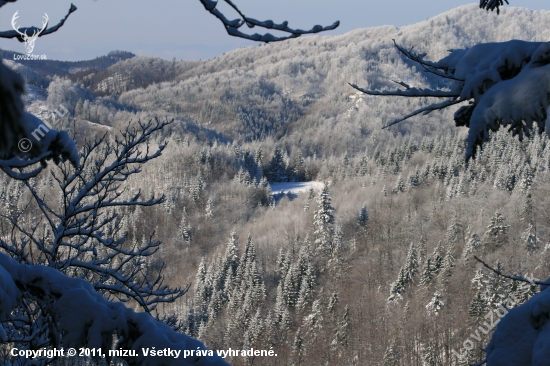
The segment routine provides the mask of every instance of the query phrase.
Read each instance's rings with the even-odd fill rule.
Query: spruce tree
[[[339,302],[339,297],[338,293],[334,292],[333,292],[329,300],[327,307],[327,309],[331,315],[331,316],[335,314],[334,313]]]
[[[505,299],[508,292],[507,285],[503,277],[496,273],[492,272],[488,276],[487,281],[485,287],[485,298],[489,307],[492,308],[499,306]],[[500,272],[500,273],[504,273],[504,266],[498,259],[494,269]]]
[[[493,250],[501,246],[506,242],[509,225],[505,225],[505,219],[501,213],[497,210],[495,214],[491,219],[491,223],[487,226],[487,230],[485,234],[485,237],[488,242]]]
[[[405,192],[405,184],[401,175],[400,173],[395,184],[395,185],[392,190],[393,193],[396,193]]]
[[[410,286],[413,281],[414,277],[418,271],[419,264],[418,263],[418,257],[416,248],[413,243],[411,243],[408,250],[406,258],[405,263],[399,272],[397,280],[393,282],[390,286],[390,297],[386,300],[390,303],[394,303],[401,299],[404,293],[406,288]],[[432,278],[423,280],[428,282],[430,282]]]
[[[438,366],[438,363],[435,346],[432,340],[431,339],[427,345],[423,344],[420,344],[420,350],[422,361],[422,366]]]
[[[202,257],[199,267],[197,271],[195,284],[194,289],[194,302],[195,306],[198,306],[202,313],[207,313],[207,306],[209,301],[209,297],[206,280],[207,274],[206,265],[206,261],[204,257]]]
[[[261,333],[264,326],[262,317],[261,316],[260,309],[257,309],[248,326],[245,331],[243,343],[243,349],[249,349],[253,347],[256,341],[259,337]]]
[[[442,295],[440,291],[436,290],[430,302],[426,305],[426,309],[427,309],[429,313],[434,313],[432,314],[438,315],[438,314],[444,305],[444,303],[442,300]]]
[[[335,346],[340,348],[344,348],[344,349],[348,347],[350,328],[351,326],[350,321],[351,323],[349,307],[347,303],[344,309],[344,313],[340,322],[338,322],[335,331],[335,338],[333,342],[332,342]]]
[[[461,235],[460,234],[462,229],[462,225],[461,224],[458,217],[458,214],[455,212],[447,229],[445,238],[447,243],[457,243]]]
[[[412,282],[414,277],[418,271],[419,267],[417,250],[413,243],[411,243],[408,250],[406,260],[404,267],[404,277],[407,286]]]
[[[305,350],[305,346],[304,341],[301,330],[301,326],[300,328],[299,326],[296,332],[292,346],[292,350],[296,353],[297,357],[297,365],[301,365],[303,361],[303,358]]]
[[[432,280],[435,277],[431,258],[427,258],[426,263],[420,277],[420,284],[421,286],[426,288],[427,287],[431,284]]]
[[[520,213],[520,220],[523,220],[529,223],[534,223],[535,221],[534,206],[532,198],[530,191],[529,190],[525,196],[521,212]]]
[[[487,310],[487,303],[483,295],[483,294],[482,290],[477,290],[475,295],[474,297],[469,304],[468,313],[471,317],[480,317],[484,316]]]
[[[441,275],[442,280],[445,284],[447,282],[452,273],[451,272],[454,267],[455,260],[454,253],[454,245],[452,242],[448,242],[445,257],[444,257],[442,266]]]
[[[367,209],[366,204],[363,204],[363,205],[359,213],[357,220],[357,224],[361,227],[365,227],[369,219],[369,215]]]
[[[184,208],[181,221],[179,226],[178,229],[178,239],[182,240],[185,246],[188,247],[191,245],[192,231],[191,225],[187,222],[186,213],[186,212],[185,208]]]
[[[323,328],[323,319],[324,321],[323,313],[323,309],[320,301],[318,299],[312,302],[312,306],[311,313],[304,318],[303,323],[304,328],[306,329],[306,333],[311,341],[314,342],[321,333],[321,329]]]
[[[399,356],[398,349],[397,349],[395,337],[393,337],[387,347],[384,353],[383,358],[383,366],[398,366],[399,364]]]
[[[277,285],[276,296],[274,311],[275,319],[275,323],[278,324],[282,322],[284,313],[287,308],[285,298],[284,299],[283,286],[281,282]]]
[[[289,180],[287,169],[284,158],[283,153],[279,147],[276,147],[270,160],[267,169],[265,173],[267,178],[271,182],[285,182]]]
[[[536,231],[531,223],[529,223],[527,228],[526,228],[525,232],[522,233],[521,238],[526,248],[531,251],[534,250],[539,249],[539,239],[536,235]]]
[[[323,189],[320,193],[317,198],[318,209],[314,213],[314,224],[313,222],[316,249],[323,251],[330,251],[332,245],[332,241],[334,233],[334,219],[333,212],[335,211],[331,204],[331,199],[327,182],[325,182]]]
[[[464,248],[462,256],[463,260],[466,262],[473,258],[474,253],[476,249],[480,247],[482,243],[477,233],[472,233],[470,237],[468,239]]]

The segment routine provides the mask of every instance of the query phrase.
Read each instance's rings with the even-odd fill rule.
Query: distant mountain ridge
[[[333,153],[356,153],[364,149],[366,139],[379,139],[389,134],[409,134],[417,139],[432,134],[455,133],[466,130],[454,128],[453,109],[418,117],[383,131],[384,124],[426,104],[426,98],[372,97],[357,92],[347,84],[352,83],[368,89],[394,89],[400,87],[391,80],[401,81],[418,88],[447,87],[449,82],[432,76],[404,57],[393,46],[392,39],[406,48],[414,47],[418,53],[427,52],[426,59],[437,60],[446,56],[450,48],[466,48],[482,42],[498,42],[516,39],[531,41],[550,40],[550,12],[511,7],[503,9],[499,15],[481,10],[473,4],[459,7],[419,23],[403,27],[385,26],[355,30],[343,35],[305,37],[272,44],[253,46],[232,51],[207,61],[178,61],[144,56],[127,58],[116,62],[112,57],[104,64],[113,63],[102,70],[70,74],[70,70],[87,67],[86,63],[62,63],[62,68],[69,78],[94,93],[96,99],[89,101],[90,107],[84,108],[89,120],[111,126],[121,125],[130,119],[164,117],[185,121],[238,141],[262,141],[269,138],[278,143],[299,144],[306,155],[329,149]],[[66,104],[76,106],[78,97]],[[122,113],[121,105],[127,111],[135,114]],[[31,68],[44,61],[35,61]],[[111,100],[96,98],[102,96]]]
[[[112,51],[107,55],[98,57],[92,60],[74,61],[44,60],[14,60],[14,55],[25,55],[18,52],[6,50],[0,50],[0,56],[6,60],[12,60],[25,66],[29,67],[43,76],[65,76],[79,74],[86,74],[90,70],[103,70],[121,61],[135,57],[136,55],[130,52],[124,51]]]

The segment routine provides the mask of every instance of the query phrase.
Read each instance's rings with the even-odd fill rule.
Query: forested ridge
[[[68,117],[62,123],[80,142],[98,132],[114,134],[131,120],[175,120],[157,134],[158,144],[168,143],[161,156],[128,181],[128,189],[142,188],[145,196],[167,195],[161,206],[120,209],[121,230],[112,231],[115,238],[127,231],[128,244],[162,239],[159,252],[144,264],[149,272],[162,270],[169,285],[184,287],[189,284],[189,293],[173,304],[160,305],[159,315],[177,314],[180,328],[213,349],[275,349],[278,357],[250,359],[240,357],[227,360],[236,365],[305,365],[330,364],[371,365],[463,365],[483,359],[482,347],[488,343],[492,330],[484,322],[507,296],[522,303],[538,291],[538,287],[506,280],[484,268],[473,258],[474,254],[505,273],[545,279],[549,277],[550,233],[548,229],[550,144],[540,135],[520,141],[501,130],[466,164],[464,134],[455,129],[450,111],[434,113],[383,131],[384,123],[425,102],[421,99],[388,99],[359,95],[346,84],[352,82],[371,88],[389,88],[388,80],[402,80],[419,87],[436,82],[400,56],[393,47],[392,38],[407,47],[425,50],[432,59],[444,57],[447,48],[467,47],[476,43],[511,39],[544,40],[549,13],[510,8],[502,9],[498,19],[467,5],[412,26],[363,29],[340,36],[316,36],[234,51],[209,61],[182,61],[140,57],[129,58],[93,75],[64,79],[33,71],[31,66],[10,64],[21,71],[33,87],[47,89],[47,97],[28,97],[36,111],[66,106],[73,118],[91,128],[84,135]],[[21,225],[36,225],[46,238],[52,235],[38,222],[23,183],[2,176],[0,196],[2,210],[1,229],[8,243],[14,216]],[[269,181],[327,181],[323,190],[275,198],[270,195]],[[55,181],[47,172],[31,182],[37,191],[61,203]],[[463,348],[467,338],[475,346],[469,351]]]

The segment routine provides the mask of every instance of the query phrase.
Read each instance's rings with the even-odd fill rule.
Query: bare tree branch
[[[359,91],[369,95],[380,96],[392,96],[415,97],[437,97],[441,98],[448,97],[457,98],[460,96],[456,92],[439,90],[425,89],[420,89],[408,86],[406,83],[394,81],[396,83],[405,86],[407,90],[383,91],[369,90],[361,88],[354,84],[349,83],[350,86]]]
[[[420,54],[414,52],[412,47],[409,51],[395,42],[395,39],[392,39],[394,45],[397,49],[399,51],[409,59],[417,63],[424,68],[425,71],[431,73],[440,77],[460,81],[464,81],[464,80],[454,77],[454,75],[444,68],[430,61],[424,60],[426,53]]]
[[[218,4],[218,0],[200,0],[204,7],[208,11],[221,21],[224,25],[229,35],[254,41],[265,42],[275,42],[298,37],[304,34],[312,34],[335,29],[340,25],[339,20],[329,26],[316,25],[309,30],[305,30],[289,28],[287,20],[280,24],[275,23],[271,20],[261,21],[245,16],[231,0],[222,0],[226,3],[238,13],[241,18],[239,19],[230,20],[216,8]],[[257,33],[250,35],[241,32],[240,28],[245,24],[250,28],[258,27],[268,29],[272,29],[284,32],[289,34],[288,36],[276,37],[269,33],[261,34]]]
[[[383,127],[384,129],[401,122],[414,116],[419,114],[426,115],[432,112],[432,111],[444,109],[452,105],[464,102],[464,100],[456,99],[458,100],[450,100],[439,103],[429,105],[429,106],[416,110],[409,114],[401,118],[388,123],[387,125]]]
[[[0,7],[1,7],[7,4],[8,3],[12,3],[18,0],[0,0]]]
[[[550,282],[542,281],[543,282],[533,279],[528,279],[524,277],[520,276],[515,276],[503,274],[500,270],[497,270],[493,268],[482,260],[478,258],[478,257],[474,255],[474,258],[479,262],[485,267],[502,277],[513,280],[514,281],[519,281],[528,283],[532,285],[539,285],[546,286],[550,285]]]
[[[21,42],[25,42],[25,40],[21,33],[25,34],[26,33],[30,32],[29,34],[40,31],[40,29],[36,27],[32,26],[33,27],[25,27],[20,29],[19,32],[15,30],[12,30],[0,32],[0,38],[17,38]],[[41,37],[55,32],[64,25],[65,22],[68,18],[70,14],[77,10],[77,7],[72,3],[68,12],[64,18],[56,25],[46,29],[44,31],[37,35],[37,37]],[[5,4],[0,3],[0,7]],[[17,1],[13,0],[12,2]]]

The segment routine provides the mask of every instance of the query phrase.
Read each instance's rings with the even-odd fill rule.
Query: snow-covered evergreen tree
[[[482,243],[477,233],[472,233],[468,239],[464,248],[462,256],[462,259],[466,262],[473,258],[474,253],[476,249],[480,247]]]
[[[335,211],[331,204],[331,199],[327,182],[325,182],[324,186],[317,198],[318,209],[314,213],[314,224],[313,222],[316,250],[327,251],[331,249],[334,232],[334,219],[333,212]]]
[[[485,237],[492,249],[497,248],[503,245],[507,239],[507,234],[509,225],[505,224],[505,219],[501,213],[497,210],[495,214],[491,219],[490,223],[487,227],[487,230],[485,234]]]
[[[287,166],[285,162],[282,150],[278,147],[276,147],[270,160],[267,168],[265,172],[267,179],[272,182],[284,182],[289,181],[290,177],[287,170]]]
[[[383,358],[383,365],[386,366],[395,366],[399,365],[399,354],[396,343],[395,337],[390,340],[390,341],[384,353]]]
[[[426,305],[426,309],[427,309],[429,313],[434,313],[432,314],[438,315],[438,314],[444,305],[444,303],[442,300],[442,296],[441,292],[438,290],[436,291],[435,291],[433,296],[429,303]]]
[[[540,248],[539,243],[539,239],[536,234],[536,231],[531,223],[529,223],[525,231],[522,233],[521,238],[523,242],[528,250],[535,250]]]
[[[390,286],[390,295],[388,299],[388,303],[394,303],[401,298],[406,288],[410,286],[413,281],[414,277],[418,271],[419,267],[417,250],[413,243],[411,243],[408,250],[407,255],[404,266],[400,270],[397,280],[393,282]]]
[[[335,337],[332,343],[334,348],[344,348],[344,349],[348,347],[351,322],[349,306],[348,307],[347,303],[344,309],[344,313],[340,322],[338,322],[335,331]]]
[[[357,224],[362,227],[364,227],[367,223],[369,219],[369,214],[367,210],[366,204],[363,204],[363,205],[359,213],[357,220]]]
[[[191,244],[192,233],[192,229],[190,223],[187,222],[186,214],[186,210],[184,207],[182,217],[180,224],[178,228],[178,237],[183,243],[185,247],[189,247]]]

